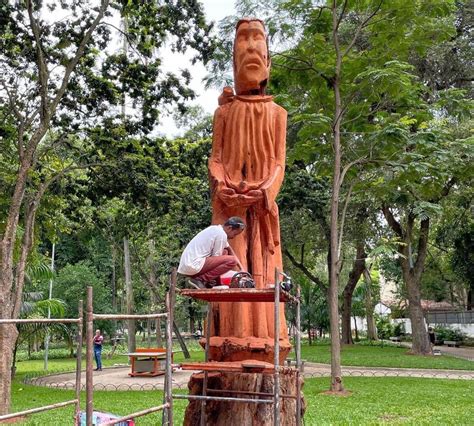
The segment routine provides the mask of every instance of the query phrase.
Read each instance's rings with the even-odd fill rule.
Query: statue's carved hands
[[[228,188],[224,188],[219,191],[218,195],[221,200],[227,205],[233,207],[237,206],[241,206],[245,207],[257,205],[261,203],[264,199],[264,193],[260,190],[251,190],[244,194],[235,193],[237,192],[234,189]]]

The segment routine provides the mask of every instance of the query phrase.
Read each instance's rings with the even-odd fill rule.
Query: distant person
[[[434,330],[432,327],[428,327],[428,333],[431,347],[432,352],[435,344],[436,338],[436,336]]]
[[[228,243],[228,239],[232,239],[241,233],[245,228],[245,222],[239,217],[235,216],[227,219],[223,225],[211,225],[197,234],[188,244],[184,250],[181,257],[178,272],[183,275],[189,277],[190,281],[198,288],[212,287],[220,284],[219,277],[223,274],[235,268],[239,263]]]
[[[100,330],[98,328],[95,333],[95,335],[93,339],[94,349],[94,353],[97,369],[96,367],[95,371],[102,371],[102,365],[101,356],[104,337],[101,334]]]

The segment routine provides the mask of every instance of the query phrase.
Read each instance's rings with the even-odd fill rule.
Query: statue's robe
[[[275,267],[282,270],[278,207],[275,201],[284,177],[285,157],[286,123],[287,113],[283,108],[274,103],[271,96],[244,96],[236,95],[232,101],[221,106],[215,111],[212,152],[209,162],[209,169],[212,191],[213,224],[222,223],[231,216],[241,216],[245,221],[247,226],[243,233],[229,242],[244,267],[252,274],[258,288],[265,288],[275,282]],[[273,303],[251,303],[238,302],[234,303],[220,303],[214,306],[214,312],[218,311],[218,319],[215,314],[211,327],[211,336],[246,338],[250,337],[262,344],[273,346],[274,326],[274,312]],[[289,340],[285,321],[283,304],[280,306],[280,335],[285,342]],[[262,190],[264,198],[249,204],[246,194],[253,190]],[[236,195],[232,202],[224,201],[220,195],[221,189],[235,189]]]

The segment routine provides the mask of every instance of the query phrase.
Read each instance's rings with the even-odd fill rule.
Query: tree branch
[[[377,14],[380,9],[383,2],[383,0],[381,0],[379,4],[373,12],[359,25],[353,38],[350,43],[345,50],[342,55],[342,57],[345,57],[349,52],[350,51],[357,40],[363,28],[365,28],[370,20]]]
[[[109,4],[109,0],[102,0],[100,8],[98,14],[89,28],[85,33],[79,45],[73,58],[71,59],[66,67],[65,73],[60,87],[57,92],[55,98],[51,104],[50,113],[52,115],[56,109],[63,96],[69,82],[70,77],[72,72],[80,59],[83,55],[87,44],[91,38],[93,33],[103,17],[107,8]]]
[[[394,218],[393,214],[387,205],[383,204],[381,209],[388,224],[391,228],[397,235],[398,237],[403,238],[403,231],[401,226],[399,222]]]
[[[322,280],[310,272],[308,268],[303,264],[297,261],[294,256],[290,253],[288,249],[285,248],[284,251],[285,254],[294,266],[301,270],[306,276],[320,288],[324,293],[328,290],[322,281]]]
[[[44,56],[43,48],[42,47],[40,30],[37,22],[33,15],[33,6],[31,0],[27,0],[27,6],[30,23],[35,38],[37,53],[37,62],[39,74],[40,91],[40,99],[41,105],[40,112],[41,120],[45,121],[49,120],[48,99],[48,84],[49,74]]]

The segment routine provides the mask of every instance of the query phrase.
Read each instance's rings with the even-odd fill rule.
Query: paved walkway
[[[439,346],[435,346],[435,349],[440,349],[441,353],[445,353],[455,357],[466,359],[474,362],[474,347],[463,347],[455,348],[457,347]]]
[[[373,367],[346,367],[342,366],[342,374],[347,376],[358,377],[417,377],[430,378],[455,379],[474,380],[474,371],[468,370],[423,369],[403,368]],[[304,368],[304,377],[315,377],[330,376],[330,365],[326,364],[312,363],[306,362]]]
[[[129,377],[130,367],[120,367],[106,368],[102,371],[93,371],[94,390],[162,390],[164,386],[164,376],[150,377]],[[449,379],[474,380],[474,371],[458,370],[420,369],[373,367],[342,367],[343,375],[355,377],[415,377]],[[75,389],[75,372],[44,376],[28,380],[29,384],[64,389]],[[330,365],[306,362],[304,368],[304,378],[326,377],[330,375]],[[172,385],[174,389],[186,389],[189,378],[193,371],[177,370],[173,372]],[[81,374],[81,387],[85,390],[85,370]]]

